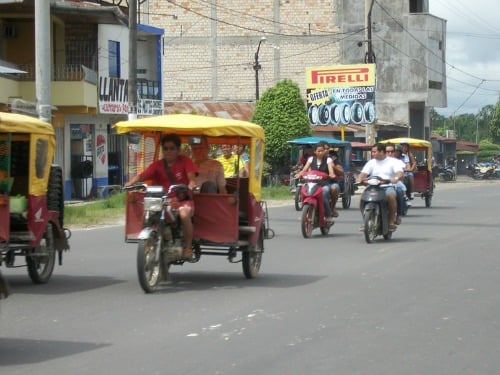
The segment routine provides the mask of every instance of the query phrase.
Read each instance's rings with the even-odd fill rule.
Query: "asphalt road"
[[[205,256],[199,263],[172,268],[173,280],[153,295],[145,295],[138,285],[135,268],[135,246],[123,243],[123,226],[74,231],[69,252],[47,285],[32,285],[24,268],[13,269],[1,268],[11,285],[12,295],[0,305],[0,373],[6,374],[359,374],[495,374],[500,366],[500,260],[499,243],[500,182],[438,184],[430,210],[418,198],[391,240],[367,244],[358,229],[361,219],[356,196],[349,210],[340,209],[340,215],[329,236],[322,236],[317,229],[312,239],[302,239],[298,214],[291,205],[270,208],[271,227],[276,231],[276,238],[267,241],[260,276],[253,280],[244,280],[241,264],[229,264],[225,258]]]

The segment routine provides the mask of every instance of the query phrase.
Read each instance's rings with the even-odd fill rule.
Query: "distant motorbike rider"
[[[411,152],[409,143],[403,142],[401,143],[402,149],[402,158],[406,165],[404,172],[404,176],[407,182],[407,195],[410,200],[414,199],[413,198],[413,193],[415,189],[414,173],[417,169],[417,162],[415,156]]]
[[[357,177],[356,181],[359,185],[367,176],[377,176],[391,183],[383,186],[388,202],[388,216],[389,230],[393,232],[396,228],[395,224],[397,207],[396,196],[396,190],[394,186],[398,181],[402,180],[404,176],[401,164],[391,157],[387,157],[386,150],[386,145],[382,143],[377,143],[372,148],[372,154],[373,158],[367,162],[360,173]]]
[[[405,184],[399,180],[395,185],[397,196],[397,216],[395,221],[396,225],[400,225],[402,220],[402,216],[405,216],[404,210],[404,206],[406,203],[406,193],[407,189]],[[386,152],[388,157],[392,157],[399,162],[402,168],[405,169],[405,164],[402,159],[402,146],[398,144],[396,145],[387,142],[386,147]]]
[[[295,177],[299,178],[309,170],[317,170],[326,173],[331,179],[335,179],[336,176],[334,172],[333,160],[328,155],[328,151],[325,149],[324,142],[319,142],[316,146],[314,150],[315,155],[308,158],[303,168]],[[332,223],[334,215],[331,209],[330,204],[331,195],[330,194],[330,184],[327,180],[323,182],[322,191],[323,201],[325,213],[325,220]]]

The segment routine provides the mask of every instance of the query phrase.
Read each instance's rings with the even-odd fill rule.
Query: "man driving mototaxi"
[[[123,186],[127,187],[146,180],[153,180],[155,184],[162,185],[167,192],[171,185],[180,184],[187,185],[189,189],[193,189],[196,185],[195,177],[197,169],[196,166],[190,158],[184,155],[180,155],[181,145],[181,140],[179,136],[175,134],[166,134],[160,139],[164,157],[153,162],[141,173],[135,176]],[[183,230],[184,242],[183,258],[187,259],[191,259],[193,254],[192,249],[193,229],[192,218],[194,214],[194,203],[190,198],[179,202],[178,210]]]
[[[372,154],[373,158],[367,162],[356,179],[357,184],[363,183],[363,180],[369,176],[377,176],[391,183],[383,186],[388,202],[388,216],[389,230],[392,231],[396,230],[396,208],[397,208],[395,184],[404,177],[403,169],[400,163],[395,159],[386,155],[386,144],[378,143],[372,147]],[[361,204],[359,209],[362,209]]]

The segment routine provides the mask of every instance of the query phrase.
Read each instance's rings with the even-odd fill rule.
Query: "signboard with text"
[[[344,126],[350,124],[364,125],[374,123],[376,118],[375,111],[375,64],[358,64],[354,65],[341,65],[326,67],[317,67],[307,68],[307,107],[310,126],[323,126],[327,125]]]
[[[126,115],[129,113],[128,90],[128,80],[119,78],[101,76],[99,79],[99,94],[98,98],[99,102],[99,113],[104,114],[121,114]],[[161,100],[151,99],[144,99],[138,98],[136,113],[139,115],[163,115],[163,103]]]

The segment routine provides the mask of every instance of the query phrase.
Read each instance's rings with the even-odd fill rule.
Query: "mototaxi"
[[[127,172],[130,177],[142,171],[153,161],[162,158],[160,140],[163,134],[174,133],[181,137],[183,150],[187,152],[189,139],[193,137],[204,136],[212,148],[225,144],[248,146],[249,158],[249,169],[248,177],[237,177],[226,178],[227,194],[218,194],[195,192],[193,196],[195,211],[193,219],[194,234],[193,239],[193,247],[196,263],[204,255],[226,256],[230,263],[242,263],[243,273],[246,278],[254,278],[258,274],[264,250],[264,239],[274,238],[274,232],[270,229],[266,202],[261,199],[261,187],[265,142],[264,130],[259,125],[244,121],[188,114],[173,114],[118,122],[115,126],[118,134],[127,134],[129,139]],[[143,198],[140,192],[128,191],[126,197],[126,210],[125,241],[129,243],[138,242],[138,235],[141,230],[143,215]],[[171,263],[179,266],[183,263],[182,259]]]
[[[290,140],[286,142],[292,146],[291,153],[291,160],[299,160],[298,156],[300,149],[309,146],[315,147],[320,142],[326,142],[330,147],[330,149],[336,151],[339,160],[343,168],[344,172],[343,181],[339,182],[340,190],[339,198],[342,200],[342,207],[347,210],[350,206],[352,197],[355,193],[356,188],[354,184],[355,180],[352,172],[351,171],[352,147],[350,142],[340,140],[330,137],[321,137],[314,136],[310,137],[303,137]],[[295,192],[296,209],[300,211],[301,205],[297,202],[300,198],[300,194],[296,192],[301,190],[296,188]]]
[[[413,172],[414,176],[414,189],[413,193],[425,200],[425,205],[428,209],[431,207],[434,188],[434,180],[432,168],[432,143],[426,140],[407,137],[401,137],[399,138],[394,138],[381,141],[381,143],[391,143],[395,145],[398,144],[406,143],[410,146],[410,150],[415,156],[417,160],[417,170]]]
[[[17,267],[15,260],[19,257],[24,258],[30,278],[35,283],[45,283],[50,279],[55,265],[56,252],[61,265],[63,252],[69,249],[68,239],[71,232],[63,226],[64,208],[63,177],[61,166],[52,164],[55,151],[55,134],[52,125],[29,116],[19,114],[0,112],[0,263],[9,268]]]

